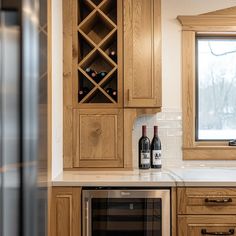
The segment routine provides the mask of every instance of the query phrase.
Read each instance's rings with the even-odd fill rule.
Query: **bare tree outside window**
[[[197,106],[196,139],[199,140],[227,140],[236,138],[236,38],[224,37],[225,38],[197,37],[197,53],[196,51],[197,59],[197,99]]]

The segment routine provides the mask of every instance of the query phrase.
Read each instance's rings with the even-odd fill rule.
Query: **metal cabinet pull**
[[[209,232],[205,229],[202,229],[201,232],[202,235],[234,235],[234,229],[229,229],[229,231],[227,232]]]
[[[207,203],[218,203],[216,204],[228,203],[232,202],[232,198],[218,199],[212,199],[206,198],[205,201]]]

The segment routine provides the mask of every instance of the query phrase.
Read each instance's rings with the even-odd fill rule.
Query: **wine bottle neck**
[[[146,127],[147,126],[142,126],[142,136],[145,137],[147,136]]]
[[[158,137],[158,127],[156,126],[154,126],[154,137]]]

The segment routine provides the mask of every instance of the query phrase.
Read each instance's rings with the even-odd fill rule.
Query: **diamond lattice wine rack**
[[[74,55],[75,64],[76,96],[76,103],[81,107],[100,107],[98,106],[117,107],[121,106],[123,97],[122,96],[122,48],[122,0],[77,0],[77,33],[74,44],[77,46],[77,50],[76,56]]]

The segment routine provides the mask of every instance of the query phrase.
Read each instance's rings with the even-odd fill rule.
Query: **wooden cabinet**
[[[74,167],[123,167],[123,109],[96,109],[92,110],[76,109],[73,114],[75,127],[73,131],[74,133]]]
[[[177,203],[178,225],[178,236],[190,236],[213,235],[236,235],[236,188],[177,188]]]
[[[68,169],[77,168],[132,168],[132,126],[137,114],[144,114],[151,109],[160,111],[161,103],[161,17],[160,0],[63,0],[63,63],[64,67],[63,94],[63,123],[63,148],[64,168]],[[127,124],[124,128],[124,110],[126,110],[126,116],[133,116],[132,121],[126,120]],[[127,145],[123,148],[125,138]],[[124,148],[127,154],[124,155]],[[132,108],[135,112],[130,111]]]
[[[161,107],[161,0],[125,0],[124,3],[124,103],[125,107]]]
[[[227,216],[179,216],[178,221],[178,235],[181,236],[189,236],[220,235],[236,235],[236,216],[229,215]]]
[[[52,191],[51,212],[51,228],[52,236],[81,236],[81,188],[77,187],[53,187]]]

